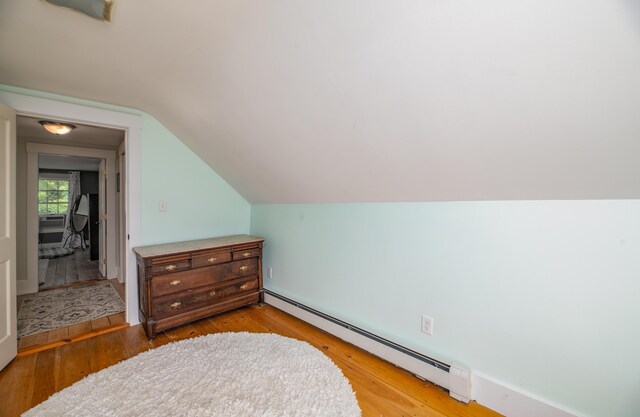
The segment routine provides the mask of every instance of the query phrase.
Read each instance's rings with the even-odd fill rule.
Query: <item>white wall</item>
[[[468,200],[640,198],[640,168],[636,156],[640,151],[640,10],[637,0],[336,0],[310,1],[219,0],[187,7],[181,2],[166,2],[159,8],[142,1],[119,1],[110,24],[96,22],[85,16],[35,1],[0,1],[0,82],[135,107],[153,115],[251,203],[295,203]],[[51,59],[50,45],[65,45],[65,59]]]

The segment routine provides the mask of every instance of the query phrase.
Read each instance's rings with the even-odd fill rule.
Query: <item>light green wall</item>
[[[142,233],[141,240],[143,245],[224,235],[248,233],[251,207],[249,203],[157,120],[147,113],[133,109],[10,86],[0,84],[0,90],[87,106],[141,115],[143,120],[142,139],[141,184],[141,205]],[[168,212],[158,212],[158,200],[167,200]]]
[[[142,232],[143,244],[150,244],[217,236],[249,233],[250,211],[250,204],[207,165],[156,120],[145,114],[142,153]],[[158,200],[167,200],[167,212],[158,212]]]
[[[639,416],[640,408],[640,200],[619,201],[547,201],[291,205],[253,205],[250,232],[266,238],[264,266],[273,268],[273,279],[265,278],[265,287],[423,353],[465,364],[474,370],[588,416]],[[433,338],[419,332],[423,312],[435,318]]]

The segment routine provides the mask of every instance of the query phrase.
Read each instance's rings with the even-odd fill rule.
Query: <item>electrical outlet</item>
[[[272,278],[272,275],[273,271],[272,267],[268,267],[270,268],[267,268],[267,274],[268,278]]]
[[[428,335],[433,336],[433,324],[434,320],[433,318],[423,314],[422,316],[421,329],[422,332]]]

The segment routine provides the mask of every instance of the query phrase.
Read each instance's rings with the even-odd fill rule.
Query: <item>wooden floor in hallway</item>
[[[73,254],[49,259],[39,259],[39,282],[45,282],[38,288],[45,289],[80,282],[89,281],[103,278],[99,271],[98,260],[90,260],[90,248],[83,250],[78,247]]]
[[[464,404],[453,399],[443,389],[424,381],[397,367],[269,305],[258,305],[244,308],[202,320],[160,333],[152,342],[147,339],[140,325],[126,328],[45,351],[17,358],[0,373],[0,404],[7,405],[0,408],[0,416],[14,417],[45,400],[51,395],[90,374],[145,351],[170,342],[212,333],[245,331],[252,332],[269,332],[305,341],[324,352],[341,369],[352,385],[364,416],[494,417],[498,414],[474,402]]]

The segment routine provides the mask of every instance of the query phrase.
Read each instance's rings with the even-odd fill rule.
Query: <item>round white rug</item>
[[[213,334],[169,344],[148,351],[93,374],[52,396],[47,400],[25,413],[22,417],[71,416],[149,417],[252,416],[360,416],[361,412],[350,384],[336,365],[324,354],[307,343],[273,334],[259,334],[242,332]]]

